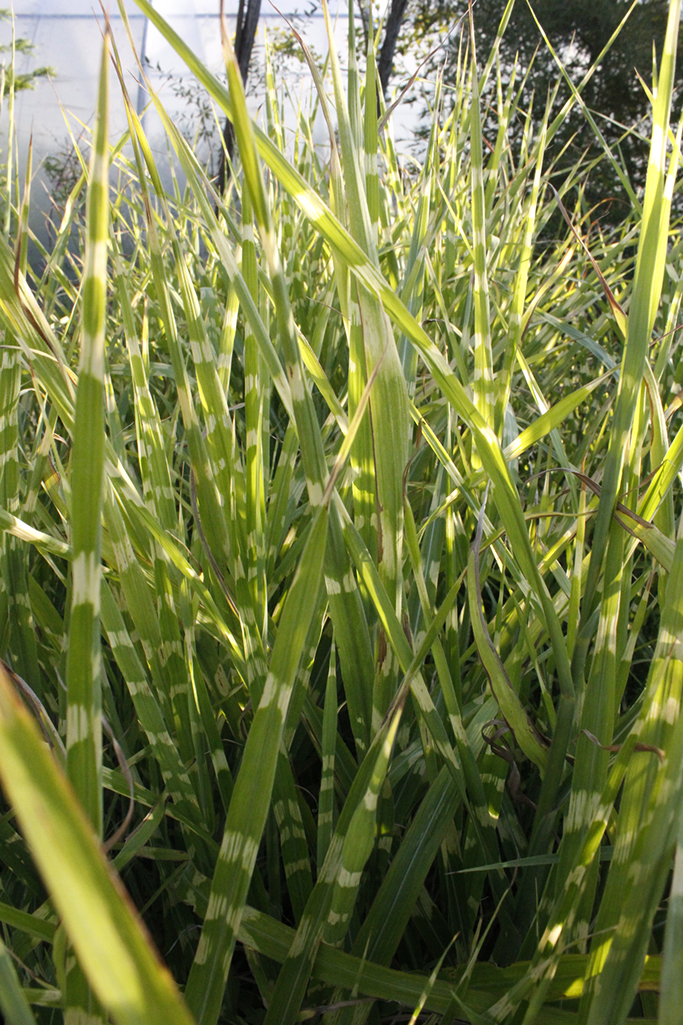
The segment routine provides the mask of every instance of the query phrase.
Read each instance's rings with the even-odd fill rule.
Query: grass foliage
[[[146,0],[136,1],[235,127],[235,167],[225,198],[217,195],[191,148],[151,94],[183,177],[168,189],[126,90],[113,37],[104,39],[96,128],[41,275],[26,265],[31,169],[0,243],[0,527],[0,776],[7,801],[0,819],[0,1006],[9,1025],[167,1025],[423,1022],[614,1025],[633,1019],[679,1024],[683,999],[683,647],[681,245],[679,226],[670,224],[681,140],[671,109],[681,1],[674,0],[654,82],[650,156],[645,194],[634,193],[614,149],[600,157],[631,195],[631,213],[607,234],[583,200],[590,164],[560,180],[543,157],[593,70],[558,113],[550,96],[542,118],[519,107],[519,83],[503,81],[495,51],[481,56],[465,26],[456,86],[444,99],[438,82],[424,162],[406,168],[393,149],[391,112],[379,112],[373,49],[359,56],[351,18],[344,76],[334,46],[323,69],[310,60],[315,92],[311,110],[300,109],[292,140],[270,65],[262,128],[252,122],[226,37],[227,87],[212,76]],[[124,139],[107,138],[109,90],[123,89],[130,125]],[[314,118],[328,126],[328,147],[314,146]]]

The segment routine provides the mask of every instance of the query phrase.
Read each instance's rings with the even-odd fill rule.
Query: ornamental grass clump
[[[391,140],[392,113],[379,101],[372,37],[360,60],[351,7],[345,76],[333,44],[324,69],[310,61],[314,100],[299,111],[291,144],[267,55],[263,126],[252,121],[226,34],[227,85],[213,76],[147,0],[135,0],[233,124],[236,147],[228,190],[221,196],[150,86],[150,95],[183,176],[160,168],[127,92],[114,37],[105,33],[96,127],[41,274],[27,264],[30,171],[0,247],[1,560],[0,777],[6,800],[0,822],[0,1007],[10,1025],[289,1023],[321,1017],[326,1025],[389,1021],[604,1025],[636,1019],[675,1025],[683,1002],[683,716],[683,596],[680,235],[673,224],[680,140],[671,106],[681,1],[674,0],[652,90],[651,145],[645,194],[637,194],[606,143],[602,159],[630,194],[631,210],[607,231],[583,199],[590,164],[559,174],[545,151],[575,105],[603,137],[580,97],[592,67],[561,109],[520,110],[518,82],[504,79],[496,53],[513,1],[509,2],[493,52],[482,56],[465,24],[456,87],[446,95],[437,82],[423,163],[406,171]],[[129,127],[123,139],[108,138],[107,100],[112,88],[123,91]],[[318,112],[328,129],[328,147],[313,144]]]

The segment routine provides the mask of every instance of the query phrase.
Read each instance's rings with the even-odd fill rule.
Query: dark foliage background
[[[579,84],[625,18],[622,28],[581,93],[585,103],[594,116],[607,145],[620,156],[634,190],[644,186],[649,133],[647,89],[653,89],[653,57],[661,55],[668,11],[668,0],[648,0],[635,4],[621,0],[535,0],[532,11],[526,0],[516,0],[499,49],[504,82],[509,82],[515,69],[515,89],[522,88],[520,110],[512,128],[520,136],[524,129],[523,113],[529,110],[538,124],[548,96],[562,76],[538,26],[539,22],[575,85]],[[415,0],[401,43],[404,54],[420,40],[449,32],[448,41],[430,61],[432,70],[443,68],[445,85],[454,83],[459,49],[467,45],[468,24],[466,0]],[[580,161],[591,163],[604,152],[583,112],[576,106],[557,134],[548,153],[548,166],[554,162],[556,176],[561,178]],[[586,199],[604,223],[617,223],[630,199],[608,161],[599,160],[586,181]],[[479,54],[489,54],[505,12],[506,0],[478,0],[472,8]],[[553,111],[558,112],[571,91],[563,78],[560,82]],[[680,95],[683,73],[680,63],[677,69],[676,98]]]

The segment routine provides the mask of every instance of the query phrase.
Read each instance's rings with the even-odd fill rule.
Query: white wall
[[[68,124],[75,136],[87,142],[93,120],[102,44],[102,14],[95,15],[96,0],[15,0],[15,35],[29,39],[36,47],[33,56],[17,56],[17,72],[22,73],[35,66],[52,65],[57,73],[51,80],[38,80],[34,90],[17,93],[15,118],[20,168],[24,163],[31,131],[34,145],[34,169],[39,167],[46,154],[58,154],[68,139]],[[220,0],[154,0],[155,6],[207,66],[216,73],[222,70],[218,9]],[[143,50],[152,70],[159,65],[163,72],[191,77],[180,59],[153,26],[148,24],[133,0],[124,0],[137,50]],[[133,103],[142,108],[147,96],[137,83],[137,68],[116,2],[109,0],[108,6],[112,27],[123,65],[127,69],[128,87]],[[110,139],[115,139],[126,129],[126,118],[118,84],[113,73],[110,77]],[[46,187],[38,170],[32,193],[32,228],[41,235],[49,200]],[[328,48],[320,9],[305,21],[307,40],[322,54]],[[145,128],[163,164],[167,148],[162,131],[152,111],[146,115]],[[173,116],[180,108],[162,74],[149,71],[153,86],[159,89],[166,108]],[[261,26],[288,28],[267,0],[262,0]],[[338,0],[337,49],[345,49],[347,0]],[[294,14],[298,5],[308,7],[308,0],[278,0],[277,6],[284,14]],[[239,0],[226,0],[226,14],[232,29]],[[4,139],[0,133],[1,159],[5,160],[7,113],[6,104],[0,124],[6,130]],[[11,24],[0,22],[0,40],[11,41]],[[410,109],[402,109],[400,123],[402,127],[415,116]],[[258,112],[260,96],[250,96],[253,113]],[[321,123],[321,142],[325,131]],[[296,99],[301,91],[295,86]]]
[[[54,67],[56,74],[51,80],[38,80],[35,89],[17,94],[15,116],[20,167],[24,165],[29,139],[33,133],[34,168],[38,168],[47,153],[56,154],[64,147],[70,127],[76,137],[87,139],[93,120],[102,43],[102,16],[95,14],[95,0],[15,0],[14,14],[16,35],[27,39],[36,47],[32,56],[17,55],[17,72],[23,73],[34,67],[46,65]],[[222,71],[218,7],[218,0],[155,0],[155,7],[173,26],[203,62],[216,72]],[[138,53],[143,48],[151,69],[159,65],[164,73],[188,74],[181,60],[151,24],[145,33],[146,20],[132,0],[124,0]],[[128,70],[128,87],[133,102],[141,108],[147,97],[136,82],[137,68],[115,0],[108,4],[114,34],[124,67]],[[122,98],[115,77],[111,74],[110,105],[110,138],[115,139],[127,128]],[[39,170],[32,195],[32,227],[38,232],[49,203]],[[158,87],[169,112],[173,114],[178,105],[168,84],[164,85],[164,76],[150,69],[150,80]],[[152,113],[146,116],[145,125],[155,149],[165,155],[166,149],[162,133]],[[313,29],[315,45],[320,52],[326,49],[322,19],[318,16],[307,21]],[[267,1],[263,0],[261,23],[285,25]],[[226,13],[230,27],[234,26],[238,0],[226,0]],[[7,108],[6,104],[1,123],[4,129],[0,159],[6,159]],[[0,39],[5,43],[11,42],[11,23],[0,23]],[[290,15],[295,9],[292,0],[283,0],[277,6]],[[257,97],[252,101],[254,112],[260,104]]]

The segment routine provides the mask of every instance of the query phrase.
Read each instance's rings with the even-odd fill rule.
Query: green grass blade
[[[672,97],[681,6],[679,0],[674,0],[670,5],[657,94],[653,114],[653,125],[643,212],[643,223],[639,241],[634,284],[618,394],[602,486],[602,496],[594,533],[590,566],[584,601],[584,623],[591,616],[594,607],[597,582],[607,542],[608,530],[619,488],[626,451],[626,440],[631,429],[645,360],[660,299],[664,266],[662,255],[667,246],[668,222],[664,200],[667,136]]]
[[[0,773],[4,788],[17,813],[34,856],[82,966],[99,999],[120,1025],[192,1025],[192,1020],[167,970],[162,966],[120,884],[102,854],[90,820],[84,814],[66,780],[45,747],[31,719],[14,692],[8,676],[0,668],[0,743],[2,754]]]
[[[0,1007],[7,1025],[36,1025],[36,1020],[19,982],[13,960],[5,944],[0,940]]]
[[[322,506],[315,525],[309,537],[306,553],[285,605],[275,646],[271,658],[265,688],[249,734],[226,821],[221,851],[215,870],[207,913],[186,990],[187,1000],[201,1025],[212,1025],[218,1019],[231,958],[270,802],[280,740],[302,645],[317,604],[327,532],[327,510]]]
[[[475,366],[473,380],[473,389],[475,405],[482,418],[489,425],[493,425],[494,399],[493,364],[489,305],[489,292],[486,259],[486,214],[480,102],[473,15],[470,5],[471,91],[470,125],[471,131],[471,174],[474,274],[474,304],[475,330],[473,339]]]
[[[342,943],[349,927],[349,923],[357,895],[364,868],[374,846],[377,805],[388,767],[393,745],[403,709],[403,702],[393,713],[389,727],[377,756],[368,788],[355,810],[345,837],[341,854],[341,864],[333,887],[323,940],[329,945],[337,946]]]
[[[102,804],[101,790],[100,663],[100,640],[99,617],[101,523],[104,468],[104,392],[103,387],[107,274],[108,202],[108,45],[105,37],[102,56],[95,141],[88,188],[87,243],[84,273],[81,356],[74,422],[74,444],[71,475],[72,507],[72,578],[71,641],[68,657],[67,766],[69,777],[96,830],[101,830]]]

